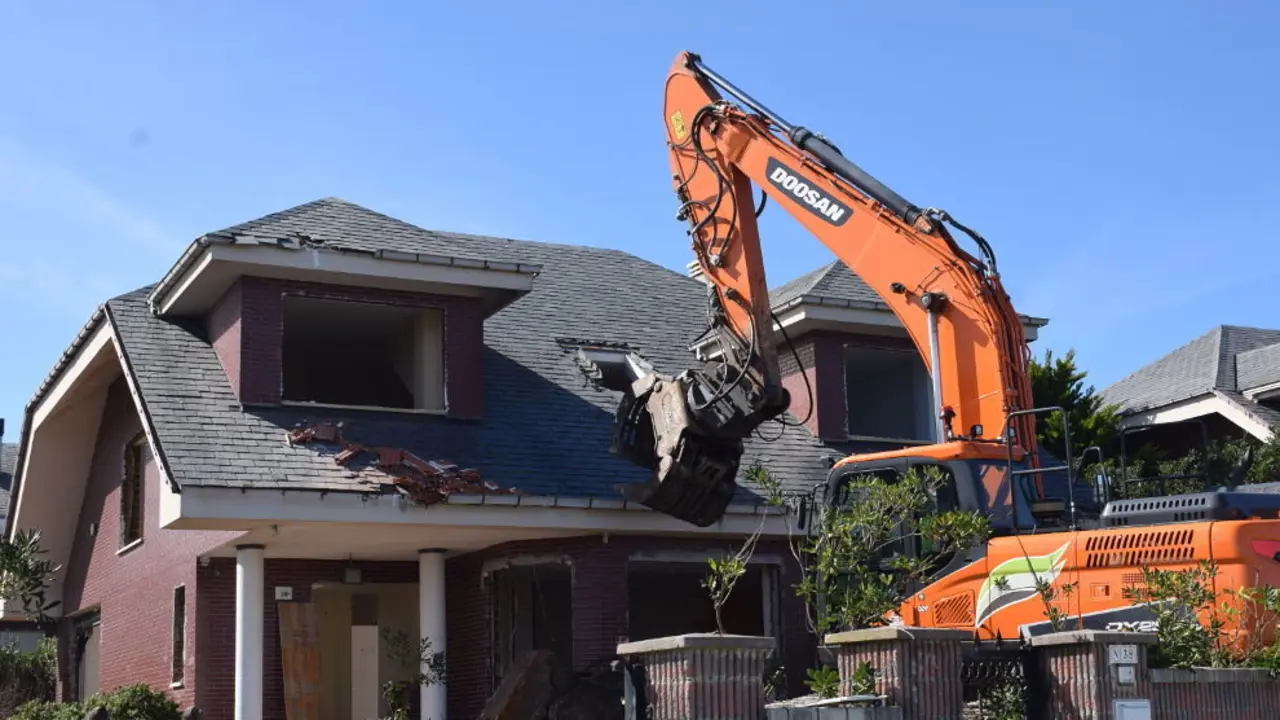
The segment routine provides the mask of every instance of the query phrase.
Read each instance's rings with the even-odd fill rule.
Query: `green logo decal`
[[[1065,564],[1065,556],[1069,542],[1050,554],[1038,556],[1013,558],[1001,563],[992,570],[982,586],[978,597],[975,627],[980,626],[995,613],[1011,605],[1037,595],[1036,584],[1037,579],[1052,583],[1060,574]]]

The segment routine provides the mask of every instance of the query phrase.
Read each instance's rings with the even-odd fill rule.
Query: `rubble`
[[[396,488],[417,503],[426,506],[437,504],[456,494],[518,495],[519,491],[513,488],[504,488],[483,479],[477,469],[463,468],[446,460],[425,460],[402,448],[365,445],[348,441],[342,436],[340,425],[319,423],[301,425],[288,432],[287,439],[291,446],[318,443],[337,446],[341,449],[333,456],[335,463],[343,467],[349,467],[359,459],[367,455],[374,459],[374,466],[391,477]]]
[[[550,650],[538,649],[527,653],[506,673],[500,686],[489,699],[478,719],[483,720],[624,720],[624,691],[620,672],[613,668],[567,677],[555,671],[555,656]]]

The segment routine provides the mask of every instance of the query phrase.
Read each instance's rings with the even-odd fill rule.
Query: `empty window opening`
[[[934,428],[931,380],[922,360],[914,350],[867,347],[846,347],[844,356],[848,430],[850,436],[927,442],[933,440]]]
[[[141,433],[124,446],[123,475],[121,485],[119,521],[119,547],[123,548],[142,539],[143,532],[145,472],[147,445],[145,437]]]
[[[714,608],[707,591],[702,585],[707,569],[706,563],[650,561],[631,561],[628,572],[628,638],[635,641],[664,636],[717,631]],[[777,606],[773,581],[774,567],[761,564],[750,564],[744,574],[739,578],[722,610],[725,633],[764,636],[775,636],[774,610]]]
[[[529,652],[536,650],[550,650],[555,671],[566,676],[573,670],[572,641],[571,570],[568,566],[556,563],[541,563],[533,565],[515,566],[494,571],[489,577],[493,642],[493,687],[497,687],[508,672]]]
[[[411,410],[444,410],[442,310],[286,296],[284,301],[283,347],[282,352],[284,401]]]
[[[635,380],[653,371],[652,364],[635,352],[624,346],[606,346],[579,345],[573,351],[573,359],[587,380],[598,388],[619,392],[628,392]],[[567,344],[578,345],[562,341],[562,345]]]
[[[184,677],[185,635],[185,617],[186,613],[185,586],[179,586],[174,589],[173,596],[172,621],[172,647],[171,654],[172,684],[182,684]]]

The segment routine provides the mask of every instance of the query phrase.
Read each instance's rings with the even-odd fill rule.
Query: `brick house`
[[[381,711],[378,687],[405,671],[386,657],[385,629],[424,637],[446,652],[447,682],[420,691],[421,717],[473,717],[512,663],[528,648],[550,648],[566,672],[608,662],[619,640],[715,629],[708,602],[698,583],[707,556],[735,546],[763,521],[765,538],[725,612],[728,631],[774,636],[791,691],[798,692],[816,649],[791,588],[799,575],[784,542],[788,523],[763,509],[749,482],[723,521],[703,530],[622,501],[617,484],[644,480],[643,471],[608,454],[618,394],[609,388],[609,368],[633,351],[663,370],[677,370],[710,350],[693,344],[704,329],[704,289],[697,280],[614,250],[427,231],[341,200],[324,199],[199,237],[155,284],[106,301],[95,311],[26,407],[7,532],[41,527],[50,556],[65,566],[51,592],[61,601],[60,693],[70,699],[138,680],[169,691],[184,707],[199,706],[210,720],[284,719],[287,705],[318,707],[320,718],[369,718]],[[750,441],[744,467],[758,459],[798,497],[821,483],[833,455],[929,440],[928,377],[890,312],[842,266],[834,263],[778,289],[773,304],[797,351],[784,362],[796,416],[806,415],[805,372],[820,401],[805,427],[772,430]],[[395,470],[418,459],[457,463],[457,492],[427,504]],[[333,429],[346,441],[379,449],[359,454],[340,451]],[[1027,318],[1029,336],[1046,321]]]

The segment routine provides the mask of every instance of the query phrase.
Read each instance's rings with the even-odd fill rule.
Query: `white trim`
[[[34,440],[41,427],[75,386],[79,378],[105,351],[107,343],[113,341],[112,334],[104,315],[97,327],[76,353],[74,358],[51,384],[31,412],[31,421],[26,429],[25,445],[27,457],[23,462],[18,494],[12,501],[7,535],[11,536],[21,525],[21,511],[24,505],[23,501],[31,484],[31,467],[30,456],[35,445]]]
[[[628,562],[655,563],[681,563],[704,564],[710,559],[724,557],[725,551],[720,550],[664,550],[660,551],[637,551],[630,554],[628,558]],[[751,555],[747,560],[747,565],[772,565],[781,566],[786,562],[782,555],[774,553],[757,553]]]
[[[523,554],[494,558],[483,562],[481,569],[481,580],[487,579],[493,573],[515,567],[527,567],[541,565],[562,565],[572,568],[574,564],[572,557],[566,554],[555,555],[551,554]]]
[[[102,322],[76,354],[75,359],[65,368],[56,381],[34,409],[31,425],[33,431],[39,427],[57,407],[60,402],[74,386],[77,379],[98,356],[112,338],[113,333],[106,322]]]
[[[127,554],[143,544],[144,538],[141,537],[115,550],[115,554],[119,557]]]
[[[1241,393],[1252,400],[1258,401],[1270,399],[1276,397],[1280,397],[1280,382],[1276,382],[1256,387]]]
[[[909,337],[899,318],[887,306],[869,307],[856,307],[825,305],[801,302],[778,314],[778,322],[771,324],[775,333],[781,328],[787,328],[795,338],[794,328],[802,324],[806,326],[803,330],[811,329],[807,326],[839,332],[858,332],[860,328],[864,334],[900,338]],[[700,360],[714,359],[720,355],[714,336],[709,336],[691,345],[691,349]],[[1038,339],[1038,328],[1048,322],[1037,320],[1029,322],[1023,320],[1024,338],[1028,343]]]
[[[1200,396],[1146,411],[1125,416],[1121,421],[1121,427],[1126,428],[1159,425],[1184,421],[1215,414],[1220,415],[1259,440],[1266,441],[1271,438],[1273,431],[1267,424],[1255,418],[1237,404],[1217,394],[1213,393]]]
[[[259,276],[303,279],[318,282],[365,285],[371,282],[379,286],[398,283],[435,284],[469,288],[526,292],[532,289],[533,278],[539,267],[514,264],[410,254],[404,259],[393,253],[384,253],[380,256],[315,248],[289,249],[265,245],[225,244],[207,245],[198,261],[182,273],[176,284],[166,291],[158,313],[165,316],[183,305],[182,301],[206,276],[215,274],[218,265],[237,265]]]
[[[703,529],[639,505],[617,502],[513,496],[453,496],[448,503],[425,508],[412,504],[399,495],[363,495],[356,493],[304,491],[289,492],[279,487],[258,489],[187,486],[182,492],[180,516],[170,528],[246,530],[277,522],[324,522],[396,524],[423,526],[478,527],[519,527],[531,529],[576,530],[587,532],[674,533],[745,536],[755,531],[764,517],[764,535],[786,536],[787,528],[782,512],[772,507],[736,506],[716,524]],[[516,508],[514,500],[527,501]]]
[[[172,306],[206,271],[215,259],[212,250],[208,248],[192,266],[185,269],[182,275],[178,276],[176,285],[170,287],[165,290],[165,302],[161,309],[161,314],[167,312]],[[154,297],[150,297],[149,302],[154,304]]]
[[[444,409],[386,407],[373,405],[357,405],[288,400],[281,400],[279,404],[287,407],[304,408],[331,409],[365,411],[384,413],[400,413],[412,415],[429,415],[444,416],[448,414],[448,410]]]

